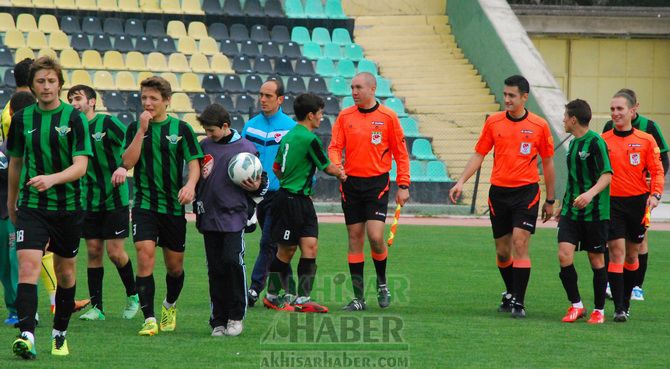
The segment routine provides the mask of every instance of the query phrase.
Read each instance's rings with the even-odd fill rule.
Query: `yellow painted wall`
[[[397,15],[444,15],[446,12],[446,0],[387,0],[383,1],[375,0],[342,0],[343,9],[348,16]]]
[[[654,120],[660,124],[666,137],[670,137],[670,40],[650,39],[560,38],[533,37],[532,39],[569,100],[580,98],[589,102],[594,113],[593,128],[598,130],[609,117],[609,103],[612,95],[621,88],[630,88],[636,91],[640,105],[640,113]]]

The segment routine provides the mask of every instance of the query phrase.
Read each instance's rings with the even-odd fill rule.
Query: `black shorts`
[[[612,196],[610,200],[611,216],[608,240],[613,240],[623,238],[635,243],[642,243],[646,232],[646,228],[644,224],[644,219],[646,211],[646,204],[649,194],[643,194],[643,195],[627,197],[616,197]]]
[[[38,250],[43,251],[48,242],[49,245],[48,250],[59,256],[66,258],[74,258],[78,253],[83,223],[84,215],[84,211],[56,211],[27,208],[20,208],[17,213],[16,236],[16,244],[17,250],[25,249]]]
[[[593,221],[575,221],[566,216],[561,216],[558,225],[558,243],[566,242],[576,246],[576,251],[585,251],[593,253],[604,253],[607,249],[606,245],[608,238],[609,220]]]
[[[347,180],[340,185],[341,201],[346,223],[347,225],[365,222],[368,220],[377,220],[385,222],[387,213],[390,182],[388,173],[373,177],[360,177],[348,176]]]
[[[128,238],[129,232],[129,220],[130,216],[128,208],[124,208],[108,211],[88,212],[84,220],[83,238],[88,240],[95,239],[107,240]]]
[[[539,207],[540,192],[539,185],[536,183],[518,187],[510,188],[491,185],[489,193],[488,202],[494,240],[512,232],[514,227],[526,230],[534,235]]]
[[[177,252],[185,252],[186,218],[182,215],[176,215],[164,214],[139,208],[132,208],[132,219],[133,241],[137,242],[150,240],[155,242],[157,246],[165,247],[170,250]]]
[[[301,237],[314,237],[318,238],[318,221],[312,201],[309,197],[290,193],[283,190],[279,190],[273,199],[271,214],[271,238],[273,242],[285,245],[298,245]]]

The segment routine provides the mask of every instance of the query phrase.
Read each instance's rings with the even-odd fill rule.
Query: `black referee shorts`
[[[613,240],[623,238],[635,243],[642,243],[646,232],[646,228],[644,223],[644,219],[646,211],[646,205],[649,194],[642,194],[642,195],[627,197],[619,197],[611,196],[610,203],[611,218],[610,223],[608,240]]]
[[[340,187],[342,208],[345,218],[346,225],[362,223],[368,220],[376,220],[385,222],[388,208],[388,201],[390,185],[390,181],[388,173],[373,177],[362,177],[348,176],[346,181],[342,183]]]
[[[318,238],[318,219],[312,201],[308,196],[293,194],[281,189],[280,189],[273,198],[271,213],[271,238],[273,242],[284,245],[298,245],[301,237],[313,237]]]
[[[494,240],[512,232],[514,228],[520,228],[528,231],[534,235],[539,207],[540,191],[538,183],[531,184],[513,188],[491,185],[489,193],[488,203],[490,212],[490,217]]]

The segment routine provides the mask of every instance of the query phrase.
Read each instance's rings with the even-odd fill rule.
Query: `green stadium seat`
[[[351,92],[348,80],[345,78],[340,77],[330,78],[328,85],[329,90],[333,95],[338,96],[348,96]]]
[[[410,160],[410,177],[411,181],[416,182],[423,182],[428,180],[423,162],[419,160]]]
[[[311,41],[311,38],[309,32],[306,27],[301,26],[297,26],[292,29],[291,34],[291,41],[301,44],[303,44]]]
[[[326,18],[326,13],[325,15],[323,4],[321,0],[306,0],[304,11],[306,17],[309,18],[318,18],[316,19]]]
[[[389,98],[384,101],[384,105],[385,105],[389,108],[395,111],[398,116],[400,118],[408,116],[408,115],[405,110],[404,105],[401,100],[400,100],[396,98]]]
[[[347,59],[354,61],[359,61],[363,59],[364,59],[363,51],[360,45],[356,44],[350,44],[352,45],[345,46],[344,54]]]
[[[342,109],[344,109],[355,105],[355,103],[352,97],[350,96],[345,96],[342,101]]]
[[[338,75],[333,62],[331,59],[321,58],[316,63],[316,73],[324,77],[334,77]]]
[[[328,18],[335,19],[343,19],[348,18],[344,12],[342,7],[341,0],[327,0],[325,6],[325,14]]]
[[[310,41],[303,44],[303,46],[302,53],[304,57],[312,60],[316,60],[321,58],[322,57],[321,46],[316,43]]]
[[[340,45],[345,46],[352,44],[352,41],[348,30],[344,28],[336,28],[333,30],[332,37],[332,42]]]
[[[377,67],[375,63],[367,59],[363,59],[358,62],[358,67],[357,69],[358,73],[364,72],[368,72],[376,76],[378,73]]]
[[[444,182],[451,181],[450,177],[449,177],[446,169],[446,165],[441,161],[434,160],[430,161],[426,164],[426,174],[430,181],[435,182]]]
[[[323,56],[334,60],[338,60],[342,59],[342,53],[340,45],[331,42],[324,45]]]
[[[432,148],[430,143],[427,139],[419,138],[413,141],[411,153],[416,159],[423,160],[438,160],[433,153]]]
[[[339,76],[350,79],[351,78],[355,76],[356,72],[356,70],[353,61],[346,59],[341,59],[343,60],[339,60],[337,67],[337,72]]]
[[[331,42],[331,38],[328,29],[327,29],[323,27],[315,27],[312,32],[312,35],[311,40],[316,43],[320,45],[324,45]]]
[[[301,0],[286,0],[284,4],[284,8],[286,15],[290,18],[305,18],[305,11]]]
[[[380,76],[376,76],[377,84],[376,92],[376,96],[385,98],[394,96],[390,88],[390,82],[386,79]]]
[[[399,119],[405,135],[407,137],[420,137],[421,135],[419,131],[418,125],[417,123],[413,118],[409,117],[405,117]]]

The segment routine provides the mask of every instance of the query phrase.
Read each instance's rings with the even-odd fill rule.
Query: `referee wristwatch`
[[[655,193],[650,196],[652,196],[658,200],[659,201],[661,201],[662,195],[658,193]]]
[[[550,205],[554,205],[556,201],[555,199],[545,199],[545,202]]]
[[[398,185],[398,188],[406,190],[410,189],[409,188],[409,186],[407,185]]]

